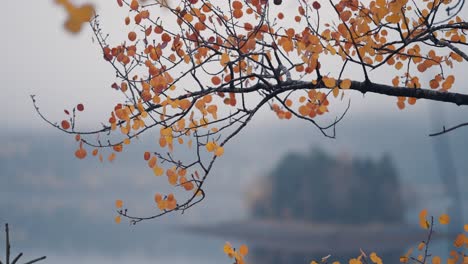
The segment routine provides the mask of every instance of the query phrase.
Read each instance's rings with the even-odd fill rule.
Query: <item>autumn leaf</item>
[[[115,203],[116,208],[122,208],[123,204],[123,201],[121,200],[116,200]]]
[[[244,256],[246,256],[248,253],[248,247],[244,244],[242,244],[239,248],[239,253]]]
[[[439,218],[439,223],[443,225],[445,225],[449,224],[450,220],[450,217],[446,214],[442,214]]]
[[[61,123],[61,127],[65,130],[69,129],[70,128],[70,124],[67,120],[63,120]]]
[[[93,5],[87,4],[80,6],[76,6],[72,4],[69,0],[56,0],[56,3],[64,7],[68,14],[68,18],[64,25],[67,31],[72,33],[76,33],[80,32],[84,23],[90,22],[95,12]]]
[[[426,218],[427,214],[427,209],[424,209],[420,212],[419,217],[419,223],[420,227],[424,229],[428,229],[430,226],[430,225]]]

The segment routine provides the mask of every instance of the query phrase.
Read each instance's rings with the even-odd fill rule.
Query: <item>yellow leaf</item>
[[[432,259],[432,264],[441,264],[441,258],[438,256],[434,256]]]
[[[339,89],[340,88],[337,87],[333,88],[332,92],[334,97],[336,97],[334,98],[338,97],[339,93]]]
[[[442,214],[439,218],[439,220],[440,224],[444,225],[449,224],[450,220],[450,217],[446,214]]]
[[[323,113],[328,111],[327,108],[327,106],[323,104],[319,106],[319,111]]]
[[[153,174],[154,172],[155,176],[162,176],[164,171],[163,168],[160,167],[156,165],[153,169]]]
[[[226,242],[223,248],[224,253],[228,255],[231,255],[234,253],[234,252],[230,243],[228,242]],[[233,256],[229,256],[231,257]]]
[[[467,232],[468,232],[468,224],[465,224],[464,227],[464,231]]]
[[[119,224],[121,222],[121,218],[120,215],[118,216],[116,216],[114,220],[115,222],[115,223]]]
[[[228,62],[229,64],[230,59],[228,54],[227,53],[223,53],[221,56],[220,63],[222,66],[226,66],[227,64]]]
[[[207,143],[206,146],[207,151],[210,152],[214,151],[216,147],[216,144],[212,141],[211,141]]]
[[[373,252],[370,254],[370,258],[372,261],[373,262],[377,264],[382,264],[382,259],[378,256],[377,255],[375,252]]]

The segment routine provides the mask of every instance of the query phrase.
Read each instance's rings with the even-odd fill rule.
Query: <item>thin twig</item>
[[[20,259],[23,254],[24,253],[19,253],[17,257],[12,261],[12,264],[16,264],[16,262]]]
[[[445,126],[443,126],[443,130],[439,132],[430,134],[428,135],[432,137],[434,136],[438,136],[449,132],[459,128],[461,127],[468,126],[468,122],[464,123],[462,123],[456,126],[452,127],[448,129],[445,128]]]
[[[9,230],[8,223],[5,224],[6,240],[6,264],[10,264],[10,247],[11,247],[9,239]]]
[[[23,264],[30,264],[35,263],[42,260],[46,259],[46,256],[42,256],[42,257],[35,259],[25,263]]]

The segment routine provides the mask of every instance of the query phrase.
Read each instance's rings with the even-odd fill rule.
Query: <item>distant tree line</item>
[[[290,154],[284,157],[256,189],[257,194],[251,202],[251,209],[253,217],[257,218],[292,219],[307,221],[334,223],[369,223],[376,222],[395,223],[402,222],[404,215],[404,207],[401,197],[400,184],[397,171],[391,157],[387,154],[378,159],[368,158],[364,159],[345,157],[333,157],[321,150],[315,149],[306,155]]]

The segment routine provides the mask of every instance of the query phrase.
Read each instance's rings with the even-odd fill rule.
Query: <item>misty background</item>
[[[4,14],[0,17],[3,36],[0,44],[3,60],[1,67],[0,140],[0,223],[10,222],[13,253],[25,252],[25,259],[46,255],[48,259],[40,263],[188,263],[231,263],[221,250],[225,240],[238,243],[228,238],[202,236],[185,231],[184,226],[222,222],[248,218],[245,195],[257,178],[264,177],[284,157],[290,153],[306,153],[316,146],[333,155],[347,155],[364,158],[380,158],[385,152],[391,155],[399,174],[407,211],[403,213],[410,223],[417,224],[417,215],[421,209],[428,208],[430,214],[436,216],[446,211],[450,202],[443,187],[435,159],[434,142],[443,138],[430,138],[428,134],[468,120],[466,108],[421,100],[403,111],[397,110],[395,98],[369,94],[348,93],[352,106],[344,120],[337,126],[337,139],[324,138],[320,132],[309,124],[295,119],[288,121],[278,120],[273,112],[266,109],[260,112],[244,130],[226,146],[224,155],[217,162],[206,184],[207,197],[203,202],[181,215],[177,213],[133,226],[114,223],[114,200],[123,199],[131,210],[150,213],[156,209],[153,200],[154,192],[163,192],[168,185],[165,181],[154,177],[142,158],[143,151],[155,145],[157,133],[148,133],[130,146],[112,163],[101,164],[95,159],[77,160],[74,155],[76,144],[73,138],[54,129],[41,120],[34,110],[30,96],[35,93],[41,111],[52,120],[63,120],[63,110],[82,102],[86,108],[78,121],[81,128],[97,128],[102,120],[107,120],[111,107],[120,96],[109,87],[115,80],[113,69],[102,59],[98,45],[92,41],[90,28],[86,28],[77,36],[66,33],[61,26],[65,18],[65,12],[51,1],[6,1],[4,5]],[[444,136],[449,142],[460,187],[466,186],[468,129],[462,128]],[[114,42],[126,36],[122,12],[113,1],[96,1],[103,28],[111,32]],[[466,67],[462,65],[453,71],[457,79],[454,90],[463,93],[467,91]],[[382,72],[375,77],[388,82],[389,78]]]

